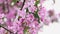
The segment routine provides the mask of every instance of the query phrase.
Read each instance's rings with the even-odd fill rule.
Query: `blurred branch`
[[[0,24],[0,27],[4,28],[6,30],[11,33],[14,33],[12,32],[6,28],[4,27]]]
[[[22,5],[21,10],[22,10],[25,3],[25,0],[24,0]]]
[[[55,0],[52,1],[55,3]]]
[[[6,0],[7,4],[6,7],[7,5],[8,12],[7,12],[8,14],[9,10],[8,0]]]

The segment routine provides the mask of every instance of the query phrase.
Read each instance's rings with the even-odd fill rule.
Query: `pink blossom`
[[[4,34],[5,34],[5,29],[1,28],[0,29],[0,34]],[[3,33],[3,32],[4,32],[4,33]]]
[[[40,18],[45,17],[46,13],[46,9],[43,7],[38,13],[39,17],[42,17]]]
[[[22,10],[18,11],[18,15],[22,17],[23,18],[25,18],[26,13],[27,12],[23,10],[21,11]]]
[[[36,10],[37,9],[36,6],[30,6],[29,8],[28,6],[29,12],[30,12],[34,13]],[[34,8],[33,9],[33,7],[34,7]]]
[[[34,18],[33,14],[29,14],[26,16],[26,20],[33,21],[34,19]]]
[[[0,4],[3,3],[4,0],[0,0]]]
[[[41,5],[45,0],[40,0]]]
[[[51,17],[49,17],[49,15],[48,15],[50,12],[48,13],[48,11],[46,10],[46,7],[42,7],[42,5],[45,0],[40,0],[40,2],[39,3],[37,2],[37,6],[35,5],[36,1],[38,1],[38,0],[0,0],[0,25],[1,27],[0,27],[0,34],[6,34],[7,32],[10,32],[8,34],[11,34],[11,31],[13,34],[16,34],[17,33],[17,34],[38,34],[39,29],[42,28],[42,27],[45,23],[47,25],[52,22],[51,21],[54,21],[57,20],[57,17],[55,15]],[[4,20],[7,20],[4,22]],[[28,9],[27,11],[26,9]],[[39,5],[38,5],[39,4]],[[6,18],[6,19],[5,19]],[[40,23],[39,23],[40,22]],[[2,25],[2,26],[1,25]]]

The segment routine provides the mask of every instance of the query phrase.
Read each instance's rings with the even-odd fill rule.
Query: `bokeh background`
[[[37,33],[40,34],[60,34],[60,17],[58,15],[60,12],[60,0],[55,0],[55,2],[54,4],[52,0],[46,0],[43,5],[44,6],[45,6],[47,10],[52,9],[56,10],[55,11],[55,13],[58,18],[58,22],[50,23],[48,26],[44,25],[42,29],[41,27],[41,30]]]

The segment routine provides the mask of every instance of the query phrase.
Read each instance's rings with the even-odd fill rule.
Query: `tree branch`
[[[25,0],[24,0],[22,6],[20,10],[22,10],[25,3]]]
[[[7,7],[9,13],[9,9],[8,0],[6,0],[7,4]]]
[[[55,3],[55,0],[52,1]]]
[[[6,28],[0,25],[0,27],[1,27],[8,31],[8,32],[12,33],[14,32],[12,32]]]

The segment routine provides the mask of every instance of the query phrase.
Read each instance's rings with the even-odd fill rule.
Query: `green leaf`
[[[24,34],[26,34],[26,32],[28,32],[29,27],[25,27],[24,32]]]
[[[29,12],[28,8],[26,8],[26,13]]]
[[[38,14],[38,8],[36,12],[35,10],[34,17],[37,18],[38,18],[38,23],[40,23],[40,20]]]
[[[18,1],[16,0],[12,0],[12,2],[16,3]]]
[[[35,10],[34,16],[35,18],[39,18],[38,13],[38,9],[36,12]]]
[[[21,0],[12,0],[11,5],[12,6],[13,6],[19,1]]]
[[[21,0],[13,0],[11,1],[15,3],[13,4],[18,3],[16,2]]]
[[[35,5],[36,7],[40,2],[40,0],[36,0]]]
[[[36,12],[35,10],[34,17],[37,18],[38,18],[38,23],[40,23],[40,19],[38,15],[38,8]],[[38,5],[40,2],[40,0],[36,0],[35,5],[35,6],[39,6]]]

